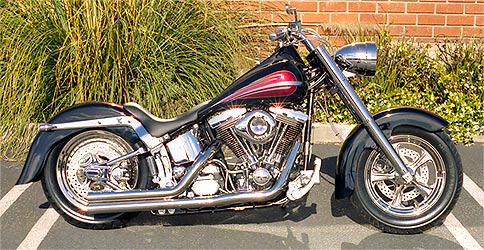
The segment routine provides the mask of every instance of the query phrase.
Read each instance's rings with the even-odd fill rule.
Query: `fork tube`
[[[307,110],[308,120],[306,121],[306,125],[304,133],[304,170],[307,170],[311,159],[312,151],[311,139],[312,137],[312,124],[313,118],[314,96],[314,91],[310,90],[307,102],[308,106]]]
[[[323,46],[316,47],[316,55],[317,55],[334,80],[335,84],[341,93],[341,97],[344,98],[356,115],[365,127],[374,141],[378,145],[395,168],[397,172],[404,180],[407,183],[411,182],[413,178],[412,170],[406,166],[403,162],[386,137],[376,123],[368,110],[347,80],[332,58]]]

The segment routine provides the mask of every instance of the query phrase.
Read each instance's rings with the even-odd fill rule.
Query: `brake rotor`
[[[397,152],[407,166],[410,166],[420,158],[420,153],[416,151],[406,148],[396,146],[398,145],[393,145],[397,150]],[[377,181],[376,185],[380,192],[389,199],[392,200],[395,198],[395,191],[398,187],[396,183],[392,181]],[[420,193],[414,186],[408,186],[402,190],[401,201],[409,201],[414,199],[418,197]],[[415,178],[419,180],[419,182],[423,183],[427,183],[429,180],[429,171],[427,166],[424,165],[419,168],[417,173],[415,173]],[[391,169],[390,172],[395,172],[394,168],[388,165],[387,164],[386,169]],[[380,172],[380,169],[375,171]]]
[[[104,162],[118,157],[125,153],[123,148],[118,145],[114,145],[105,141],[94,141],[80,146],[72,153],[66,166],[66,175],[67,183],[76,194],[82,198],[86,198],[88,193],[94,191],[107,191],[112,189],[109,186],[105,185],[100,182],[96,182],[89,179],[84,175],[84,168]]]

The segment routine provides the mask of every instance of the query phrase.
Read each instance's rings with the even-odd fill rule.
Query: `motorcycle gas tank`
[[[304,74],[296,64],[288,60],[281,60],[283,61],[274,62],[264,65],[259,65],[238,79],[231,85],[218,97],[209,104],[212,111],[229,106],[241,106],[262,105],[296,103],[302,103],[308,89]]]

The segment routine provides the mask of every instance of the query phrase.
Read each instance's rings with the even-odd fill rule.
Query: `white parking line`
[[[26,237],[18,247],[17,250],[29,249],[29,250],[33,249],[37,249],[59,216],[59,214],[52,208],[48,208],[37,222],[32,228]]]
[[[463,186],[466,191],[478,202],[480,206],[484,208],[484,191],[481,189],[480,189],[478,185],[474,182],[465,174],[463,176]]]
[[[27,183],[29,184],[21,185],[17,185],[12,188],[0,201],[0,218],[7,210],[20,196],[32,183]]]
[[[450,213],[444,222],[444,224],[458,242],[464,249],[477,250],[484,250],[479,244],[472,236],[456,218],[452,213]]]

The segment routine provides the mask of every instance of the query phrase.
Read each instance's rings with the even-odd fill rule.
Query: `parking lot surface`
[[[112,230],[88,230],[75,227],[67,223],[49,206],[39,183],[18,186],[14,186],[22,167],[22,162],[0,162],[0,249],[208,249],[484,249],[484,193],[483,189],[484,163],[484,144],[475,144],[470,147],[458,145],[464,167],[464,186],[458,203],[443,225],[418,235],[394,235],[382,233],[357,216],[346,201],[338,201],[334,199],[334,170],[339,148],[339,144],[319,144],[314,146],[314,154],[323,160],[321,184],[315,187],[303,201],[290,204],[286,207],[273,207],[238,211],[166,216],[153,216],[148,212],[143,212],[132,218],[126,227]]]

